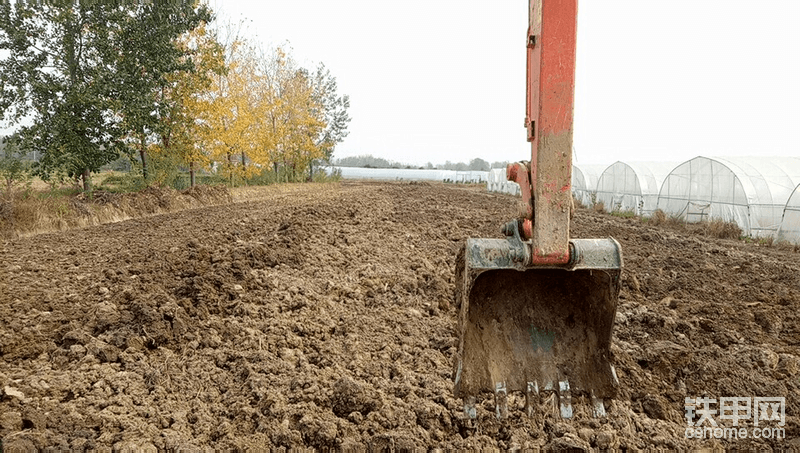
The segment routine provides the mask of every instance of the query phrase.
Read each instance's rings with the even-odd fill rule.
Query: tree
[[[20,152],[17,138],[12,136],[0,138],[0,176],[4,182],[6,196],[10,196],[13,190],[16,186],[29,180],[29,163],[22,159],[24,152]]]
[[[103,165],[116,159],[121,151],[127,151],[126,140],[137,139],[146,169],[144,144],[157,130],[165,108],[158,96],[160,89],[167,85],[167,74],[192,67],[191,60],[180,60],[181,52],[173,43],[176,37],[211,18],[210,11],[192,1],[160,2],[37,2],[0,0],[0,50],[8,55],[0,62],[0,105],[4,108],[3,119],[16,123],[28,116],[34,123],[20,130],[27,147],[43,154],[36,171],[46,180],[53,171],[64,168],[70,176],[82,177],[85,191],[91,190],[90,175]]]
[[[218,44],[224,55],[223,71],[215,71],[206,95],[193,95],[194,115],[198,120],[200,141],[212,161],[222,163],[222,170],[233,184],[235,175],[248,178],[273,167],[277,178],[288,181],[300,181],[308,168],[313,175],[313,161],[323,159],[329,159],[337,143],[341,142],[347,134],[349,98],[338,94],[335,78],[321,64],[313,74],[296,64],[289,51],[281,47],[273,48],[268,55],[239,38],[228,38],[224,44]]]
[[[182,35],[177,44],[183,52],[182,59],[191,59],[195,67],[166,75],[166,85],[161,89],[160,100],[164,108],[160,117],[160,140],[157,146],[148,148],[153,152],[174,156],[189,167],[190,179],[190,186],[195,186],[195,172],[197,168],[208,166],[211,157],[202,145],[202,132],[204,124],[197,120],[207,117],[211,102],[209,94],[217,77],[224,76],[226,72],[224,57],[224,50],[213,34],[208,32],[204,24]]]
[[[4,108],[3,119],[16,123],[26,117],[32,117],[33,125],[21,128],[21,136],[26,146],[43,154],[36,171],[46,180],[54,169],[64,168],[70,176],[83,178],[84,190],[91,190],[90,172],[98,171],[101,166],[117,158],[121,145],[116,139],[119,135],[110,107],[106,81],[112,79],[111,71],[99,58],[100,50],[108,44],[112,25],[122,19],[122,10],[99,2],[72,3],[30,2],[3,0],[0,4],[0,49],[9,55],[0,62],[0,103]]]
[[[174,76],[179,73],[191,72],[196,69],[189,47],[179,45],[179,37],[212,20],[212,14],[206,6],[187,1],[167,2],[135,2],[118,27],[118,32],[113,34],[113,44],[105,48],[111,51],[105,56],[106,62],[114,62],[116,71],[113,97],[116,101],[116,113],[122,120],[120,126],[129,143],[136,145],[142,164],[143,177],[147,180],[147,151],[151,143],[161,140],[162,144],[169,148],[173,122],[169,120],[170,115],[175,113],[176,104],[165,93],[174,83]]]
[[[472,171],[489,171],[491,168],[490,164],[485,160],[478,158],[476,158],[471,160],[467,168]]]
[[[326,126],[317,137],[315,145],[321,152],[323,159],[329,162],[336,145],[342,141],[348,135],[347,126],[351,119],[347,112],[350,104],[348,95],[338,96],[336,79],[324,65],[320,64],[315,74],[314,83],[314,91],[317,102],[321,109],[320,113]],[[309,167],[309,178],[313,177],[313,167]],[[314,163],[312,159],[310,165]]]
[[[217,74],[214,78],[202,111],[198,112],[203,126],[201,135],[204,146],[209,152],[212,160],[223,162],[223,169],[232,183],[237,170],[234,158],[240,156],[238,171],[242,177],[248,176],[247,158],[249,154],[251,161],[255,158],[258,165],[266,165],[269,161],[269,152],[262,143],[272,140],[259,129],[257,119],[269,101],[265,99],[262,77],[256,71],[257,60],[254,56],[253,49],[240,40],[235,40],[225,47],[225,71]],[[254,172],[251,165],[250,174]]]
[[[262,59],[261,72],[264,78],[262,97],[268,108],[262,110],[265,115],[260,121],[266,135],[273,137],[270,145],[270,157],[277,175],[279,167],[283,167],[287,180],[298,180],[299,172],[304,172],[312,160],[322,158],[322,150],[318,141],[326,127],[324,112],[323,97],[315,88],[307,70],[298,67],[291,54],[279,46],[268,56]]]

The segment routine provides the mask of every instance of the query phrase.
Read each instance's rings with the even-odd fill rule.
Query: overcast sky
[[[579,4],[574,143],[577,163],[608,163],[618,160],[685,160],[698,155],[800,155],[800,0],[682,0],[660,1],[624,0],[582,0]],[[245,21],[246,33],[268,47],[288,42],[298,62],[310,68],[322,61],[337,79],[341,93],[351,96],[350,135],[337,148],[334,157],[367,154],[413,164],[465,161],[478,157],[491,161],[530,158],[524,127],[526,0],[407,0],[399,3],[370,0],[209,0],[223,21]]]

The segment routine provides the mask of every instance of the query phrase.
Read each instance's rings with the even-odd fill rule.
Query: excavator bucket
[[[604,399],[615,397],[618,384],[611,358],[610,345],[618,298],[622,259],[619,244],[613,239],[587,239],[570,241],[572,261],[565,267],[532,267],[521,264],[525,244],[518,237],[507,239],[468,239],[458,258],[456,281],[456,303],[458,310],[459,347],[455,367],[455,395],[464,399],[466,415],[475,418],[474,405],[477,395],[487,392],[495,394],[498,419],[507,414],[506,397],[512,391],[523,392],[527,398],[528,411],[532,412],[548,396],[562,418],[570,418],[573,413],[573,398],[580,397],[587,401],[590,413],[595,416],[605,416]]]

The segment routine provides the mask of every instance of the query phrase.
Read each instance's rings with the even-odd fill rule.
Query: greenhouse
[[[777,241],[785,241],[800,245],[800,183],[795,189],[786,204],[784,210],[781,224],[778,231],[777,236]]]
[[[657,207],[669,215],[676,215],[688,221],[693,222],[717,218],[737,223],[747,236],[771,236],[777,231],[790,196],[800,182],[800,158],[788,157],[721,157],[709,158],[700,156],[685,162],[674,169],[665,179],[658,198]]]
[[[384,168],[340,167],[326,167],[325,169],[328,175],[338,171],[344,179],[350,179],[403,180],[421,180],[442,181],[458,183],[482,183],[488,181],[489,172],[485,171],[465,171],[422,169]]]
[[[663,162],[637,162],[625,163],[618,161],[607,168],[599,177],[596,190],[596,202],[603,202],[606,210],[610,212],[632,212],[638,215],[650,216],[656,208],[661,184],[677,163]]]
[[[599,177],[608,166],[604,165],[573,165],[572,178],[572,190],[575,197],[583,206],[592,206]]]
[[[520,195],[520,190],[519,185],[515,182],[507,180],[506,172],[506,168],[494,168],[490,170],[488,175],[487,190],[493,192],[499,192],[514,195]]]

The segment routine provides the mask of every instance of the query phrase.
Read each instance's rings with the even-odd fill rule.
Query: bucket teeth
[[[504,419],[508,417],[507,388],[505,382],[496,382],[495,397],[496,415],[498,420]]]
[[[544,415],[548,417],[559,417],[563,419],[570,419],[576,417],[586,417],[603,418],[608,416],[605,406],[606,399],[596,397],[595,392],[591,391],[584,397],[582,392],[574,402],[572,393],[577,390],[572,388],[568,379],[549,381],[541,388],[538,381],[527,382],[525,394],[525,411],[528,417],[533,417],[539,411],[544,411]],[[503,381],[495,383],[494,397],[495,401],[495,415],[498,420],[508,419],[509,415],[509,397],[507,383]],[[469,423],[474,423],[477,419],[477,396],[465,396],[464,401],[464,414]]]
[[[467,396],[464,401],[464,412],[467,419],[472,420],[476,419],[477,415],[476,402],[476,396]]]
[[[538,382],[534,381],[534,382],[527,382],[526,399],[526,412],[529,417],[532,417],[535,411],[535,407],[539,405],[539,393]]]
[[[591,398],[593,413],[594,418],[603,418],[607,416],[604,403],[603,399],[595,398],[593,395]]]
[[[572,402],[570,388],[568,380],[564,380],[559,382],[559,393],[560,411],[561,417],[567,419],[572,418],[573,414]]]

